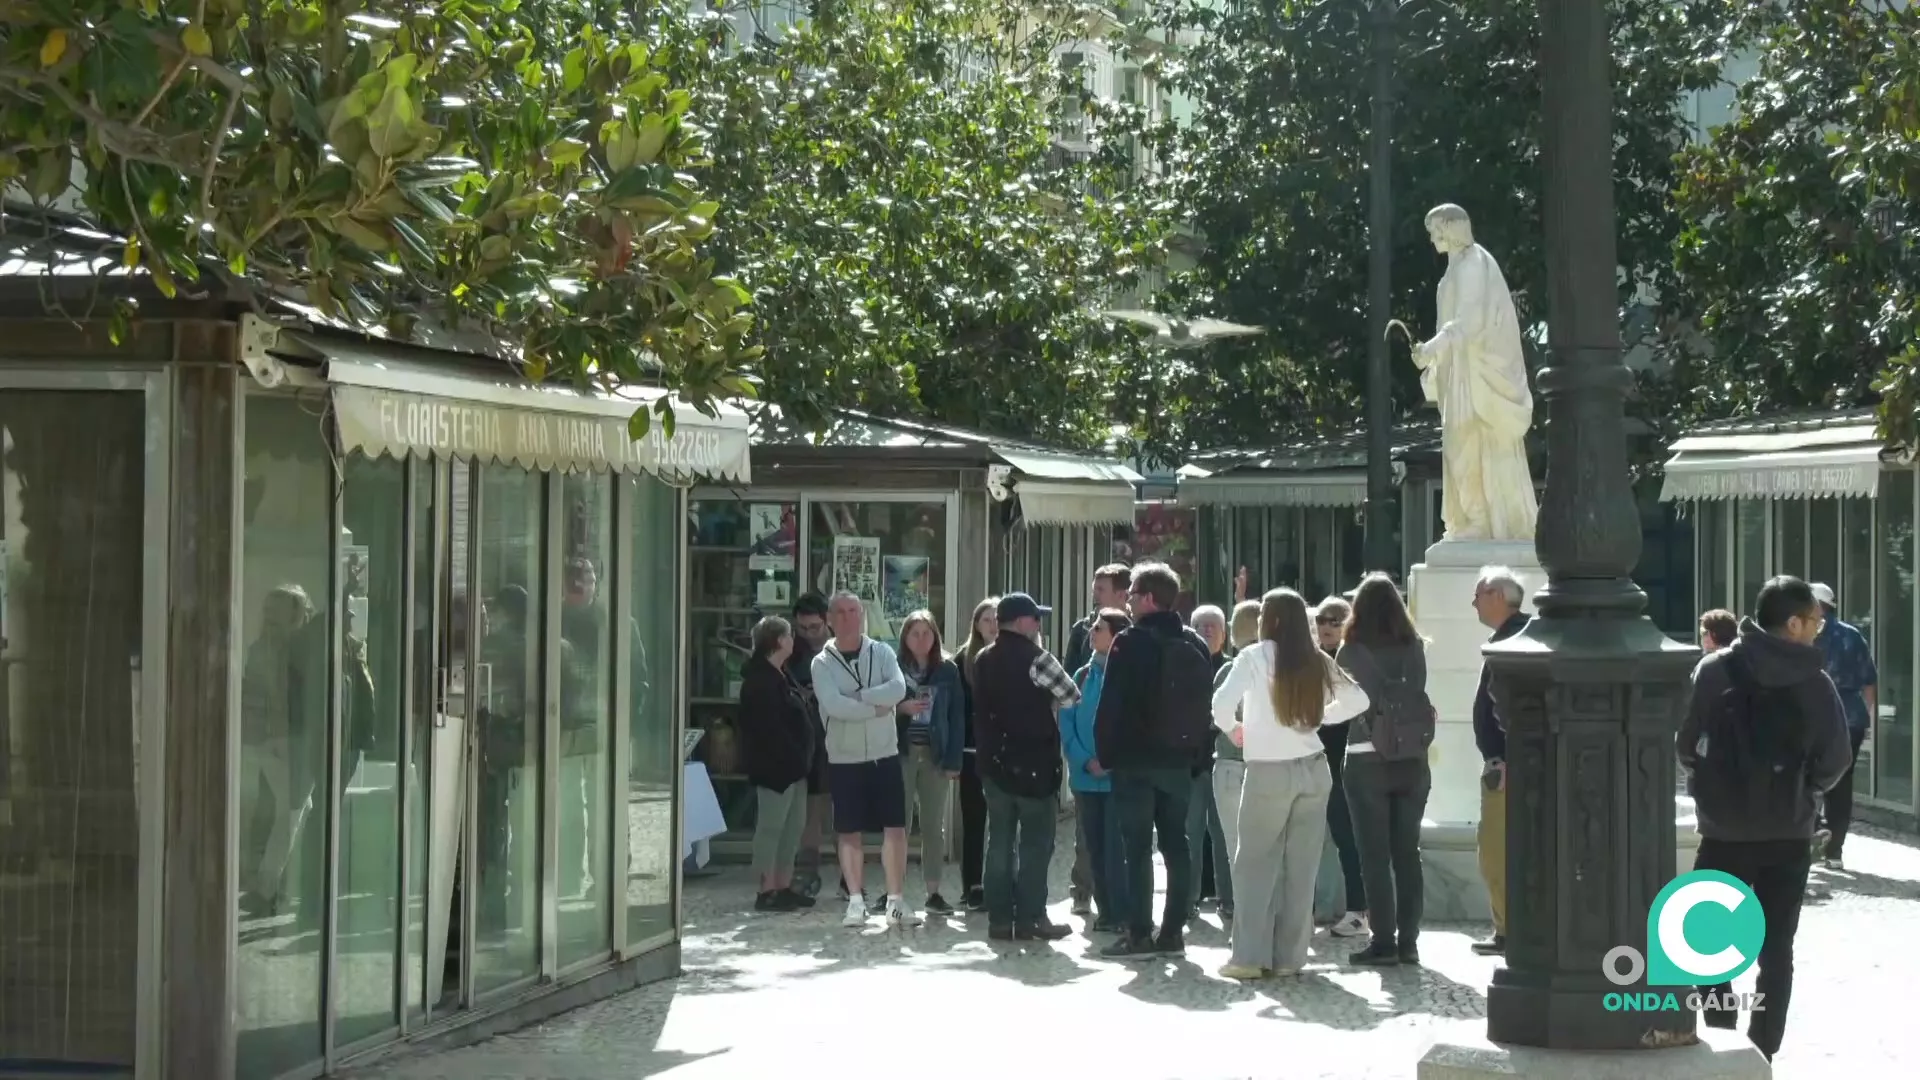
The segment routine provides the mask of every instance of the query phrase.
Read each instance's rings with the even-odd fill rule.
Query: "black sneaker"
[[[1177,932],[1171,933],[1163,931],[1154,941],[1152,945],[1155,955],[1168,958],[1183,958],[1185,954],[1183,935]]]
[[[1088,932],[1099,933],[1125,933],[1125,925],[1121,920],[1106,916],[1102,916],[1093,920],[1087,928]]]
[[[1488,939],[1472,943],[1470,947],[1475,954],[1486,956],[1504,956],[1506,945],[1504,935],[1494,935]]]
[[[818,872],[806,874],[802,879],[796,882],[792,889],[797,895],[810,900],[816,897],[821,890],[822,883]]]
[[[1140,962],[1156,958],[1159,954],[1153,942],[1147,939],[1138,939],[1128,932],[1124,932],[1118,940],[1102,949],[1098,955],[1104,959]]]
[[[1011,924],[990,924],[988,931],[989,940],[1002,941],[1011,941],[1015,939],[1015,930]]]
[[[1398,959],[1400,964],[1404,966],[1420,966],[1420,957],[1417,946],[1407,945],[1398,949]]]
[[[984,911],[986,907],[983,887],[977,886],[964,890],[962,904],[969,912],[977,912]]]
[[[930,892],[927,896],[923,906],[926,913],[938,916],[949,916],[955,913],[953,906],[947,902],[939,892]]]
[[[1359,966],[1396,966],[1401,962],[1399,950],[1394,946],[1377,944],[1349,955],[1349,963]]]
[[[1042,941],[1054,941],[1064,939],[1072,934],[1072,928],[1043,920],[1021,925],[1015,929],[1015,937],[1019,940]]]
[[[816,901],[813,896],[799,892],[789,887],[785,892],[794,911],[814,908]]]
[[[793,910],[791,906],[784,900],[786,895],[783,891],[775,890],[758,892],[753,909],[758,912],[781,912]]]

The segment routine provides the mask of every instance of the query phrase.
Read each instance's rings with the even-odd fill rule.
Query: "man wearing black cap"
[[[1054,850],[1056,800],[1062,780],[1062,751],[1056,711],[1079,700],[1080,690],[1060,662],[1039,644],[1040,620],[1051,611],[1021,592],[1004,596],[996,607],[1000,632],[994,643],[981,651],[973,662],[974,723],[978,761],[987,812],[983,883],[989,918],[989,937],[996,940],[1058,940],[1072,931],[1050,922],[1045,911],[1048,867]]]
[[[1825,623],[1814,643],[1824,652],[1827,670],[1840,696],[1851,746],[1848,768],[1837,783],[1824,796],[1824,827],[1815,834],[1814,858],[1823,860],[1829,869],[1842,869],[1843,847],[1850,827],[1853,807],[1854,766],[1877,704],[1877,670],[1869,644],[1860,630],[1838,618],[1835,592],[1825,583],[1815,583],[1810,587],[1825,616]]]

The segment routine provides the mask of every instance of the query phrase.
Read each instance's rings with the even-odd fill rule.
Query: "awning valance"
[[[1873,434],[1872,427],[1856,425],[1793,433],[1695,436],[1676,441],[1673,456],[1666,464],[1661,501],[1714,500],[1737,498],[1802,498],[1875,497],[1883,466],[1883,445]]]
[[[1121,524],[1132,525],[1135,519],[1135,500],[1133,484],[1123,481],[1090,482],[1055,481],[1020,478],[1015,481],[1014,492],[1019,502],[1021,521],[1027,525],[1083,526]]]
[[[1182,477],[1179,484],[1179,502],[1185,506],[1314,507],[1351,507],[1364,505],[1367,497],[1367,478],[1364,470],[1342,470],[1321,474],[1232,474]]]
[[[634,388],[612,395],[540,386],[468,365],[429,363],[405,350],[311,334],[284,334],[320,356],[322,379],[332,387],[332,405],[342,449],[375,457],[451,455],[509,463],[535,470],[647,472],[680,482],[701,479],[746,483],[750,480],[748,419],[742,411],[722,406],[713,418],[685,406],[675,406],[673,438],[668,438],[657,415],[644,439],[630,439],[627,421],[637,409],[653,407],[661,392]]]

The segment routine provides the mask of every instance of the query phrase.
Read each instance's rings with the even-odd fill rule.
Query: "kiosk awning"
[[[1021,520],[1028,525],[1086,526],[1090,525],[1133,524],[1135,517],[1134,485],[1123,481],[1084,482],[1038,480],[1023,477],[1015,479],[1014,492],[1019,501]]]
[[[1661,501],[1714,500],[1737,498],[1802,498],[1875,497],[1883,465],[1884,447],[1870,423],[1841,425],[1805,431],[1758,434],[1720,434],[1683,437],[1674,444],[1674,454],[1666,464]]]
[[[1316,474],[1259,474],[1187,475],[1180,478],[1178,492],[1180,504],[1187,506],[1267,507],[1356,507],[1366,504],[1367,478],[1364,470],[1340,470]]]
[[[536,470],[646,472],[677,481],[709,480],[749,483],[749,420],[744,412],[720,404],[714,417],[682,405],[674,406],[674,436],[668,439],[657,415],[645,438],[630,439],[627,421],[637,409],[653,407],[663,392],[633,387],[611,394],[535,385],[476,364],[430,361],[418,350],[310,333],[282,332],[282,345],[290,338],[319,357],[321,379],[331,387],[332,405],[342,449],[375,457],[453,455],[509,463]]]

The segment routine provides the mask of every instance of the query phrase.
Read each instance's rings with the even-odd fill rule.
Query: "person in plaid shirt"
[[[983,881],[989,920],[989,937],[995,940],[1057,940],[1071,933],[1070,928],[1050,923],[1045,911],[1048,866],[1054,850],[1056,802],[1063,778],[1063,753],[1056,711],[1080,701],[1080,689],[1062,664],[1039,644],[1040,619],[1051,612],[1024,593],[1003,596],[998,605],[999,637],[974,660],[975,727],[978,761],[987,807],[987,831]]]

